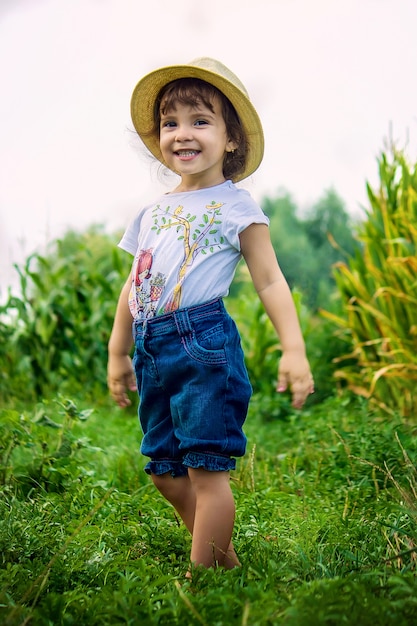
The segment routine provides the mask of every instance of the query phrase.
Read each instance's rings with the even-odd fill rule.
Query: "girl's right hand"
[[[107,381],[111,396],[120,407],[124,408],[132,404],[127,394],[127,390],[132,391],[136,391],[137,387],[131,359],[129,355],[116,356],[110,354],[108,360],[107,377]]]

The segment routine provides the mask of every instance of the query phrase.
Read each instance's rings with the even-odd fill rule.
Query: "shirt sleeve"
[[[131,221],[118,244],[118,247],[134,256],[136,254],[138,246],[138,240],[142,218],[145,209],[142,209],[136,217]]]
[[[259,224],[264,224],[269,226],[269,219],[262,210],[260,206],[257,204],[246,190],[241,189],[238,200],[233,206],[227,216],[225,228],[225,235],[233,247],[240,251],[240,241],[239,234],[249,226],[254,223]]]

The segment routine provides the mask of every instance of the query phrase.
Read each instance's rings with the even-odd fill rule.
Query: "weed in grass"
[[[49,492],[63,492],[74,477],[77,451],[90,445],[88,438],[74,436],[72,430],[76,421],[85,421],[93,413],[91,409],[79,410],[72,400],[58,399],[52,404],[44,403],[38,406],[33,415],[29,417],[23,413],[11,410],[1,410],[0,431],[0,469],[1,485],[27,498],[34,491],[39,489]]]

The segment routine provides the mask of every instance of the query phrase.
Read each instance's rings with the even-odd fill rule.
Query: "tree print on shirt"
[[[180,309],[183,282],[189,269],[193,264],[197,254],[210,254],[224,243],[224,237],[218,235],[218,225],[222,223],[221,217],[221,208],[224,203],[218,203],[214,201],[210,204],[205,206],[206,211],[196,225],[197,216],[190,213],[183,217],[183,206],[179,205],[173,211],[169,205],[163,212],[159,204],[153,209],[154,219],[154,224],[152,228],[158,236],[163,230],[175,228],[179,234],[178,241],[182,242],[184,250],[183,258],[178,270],[177,281],[170,300],[164,308],[164,313]]]

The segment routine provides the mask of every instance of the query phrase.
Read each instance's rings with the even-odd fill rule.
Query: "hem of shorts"
[[[195,452],[190,452],[185,453],[183,460],[183,464],[187,467],[195,469],[202,468],[208,471],[228,471],[236,469],[236,460],[230,457],[216,454],[215,453]]]
[[[216,472],[223,471],[230,471],[236,469],[236,459],[227,456],[219,455],[213,453],[187,452],[182,459],[178,461],[167,459],[156,460],[154,459],[148,462],[144,469],[147,474],[162,475],[168,473],[175,477],[187,476],[187,467],[194,469],[202,468],[208,471]]]
[[[147,463],[144,470],[147,474],[162,475],[168,473],[170,473],[172,477],[179,477],[187,475],[187,469],[182,463],[182,461],[164,460],[152,460]]]

